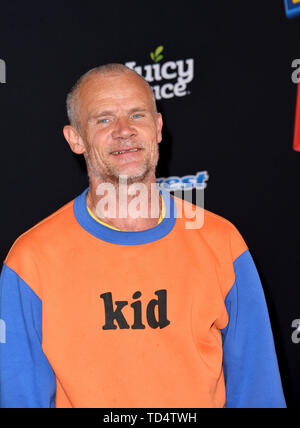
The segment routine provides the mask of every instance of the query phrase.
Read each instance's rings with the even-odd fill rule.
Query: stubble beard
[[[156,143],[154,157],[151,156],[152,152],[149,152],[149,156],[144,160],[137,173],[129,175],[123,173],[118,168],[114,166],[108,161],[101,163],[94,158],[88,145],[87,146],[87,151],[85,155],[85,158],[88,174],[91,181],[94,178],[99,179],[103,182],[111,183],[114,185],[118,185],[120,182],[120,177],[125,178],[128,185],[139,182],[144,182],[150,177],[155,175],[156,168],[158,163],[159,157],[158,143]]]

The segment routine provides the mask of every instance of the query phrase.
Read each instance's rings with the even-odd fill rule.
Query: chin
[[[127,183],[130,184],[138,182],[143,182],[146,177],[148,176],[148,171],[141,173],[125,173],[125,172],[120,174],[119,177],[120,179],[120,176],[126,176]]]
[[[137,168],[124,168],[124,170],[119,170],[117,176],[118,174],[118,179],[122,176],[126,176],[127,180],[127,183],[131,184],[130,183],[142,181],[151,174],[152,170],[145,166]]]
[[[156,166],[151,163],[146,162],[141,165],[125,165],[121,167],[116,168],[111,165],[107,165],[106,171],[102,171],[101,175],[103,180],[109,182],[116,184],[119,184],[120,178],[122,176],[126,177],[126,181],[129,185],[132,183],[143,182],[150,177],[155,177],[155,170]]]

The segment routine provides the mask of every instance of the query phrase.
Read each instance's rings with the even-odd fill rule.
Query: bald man
[[[89,190],[87,194],[87,207],[96,215],[96,206],[99,199],[96,190],[99,184],[109,182],[116,186],[117,198],[117,209],[119,206],[119,176],[126,176],[127,183],[139,182],[145,184],[149,200],[149,210],[151,205],[151,185],[156,183],[155,170],[158,160],[158,145],[161,141],[162,121],[161,114],[157,112],[154,98],[150,87],[138,74],[121,65],[112,65],[89,71],[77,84],[68,97],[68,112],[71,125],[64,127],[64,135],[74,153],[84,155],[86,161],[89,177]],[[106,218],[106,223],[122,230],[133,231],[149,229],[157,224],[157,219],[150,216],[137,218],[122,218],[118,216],[114,218]],[[152,186],[158,194],[157,187]]]
[[[66,98],[70,124],[64,127],[64,135],[73,152],[85,157],[90,186],[79,196],[17,239],[5,260],[1,276],[1,319],[6,328],[5,341],[0,345],[1,407],[55,407],[59,408],[94,407],[110,408],[203,407],[215,408],[232,407],[285,407],[285,403],[267,308],[259,278],[247,246],[235,227],[225,219],[187,203],[187,210],[182,211],[182,201],[157,187],[155,173],[159,155],[158,146],[162,139],[162,116],[157,111],[153,94],[149,86],[141,76],[121,64],[109,64],[89,71],[79,79]],[[191,213],[205,217],[202,227],[189,229],[186,225]]]

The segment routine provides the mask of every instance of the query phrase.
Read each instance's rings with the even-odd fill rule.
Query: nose
[[[112,137],[116,139],[128,139],[136,135],[136,130],[129,121],[129,119],[125,118],[119,118],[116,123],[112,134]]]

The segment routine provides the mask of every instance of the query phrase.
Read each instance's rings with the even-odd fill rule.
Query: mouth
[[[128,149],[117,151],[115,151],[111,152],[111,154],[116,156],[125,154],[137,152],[143,149],[139,148],[130,148],[132,149]]]

